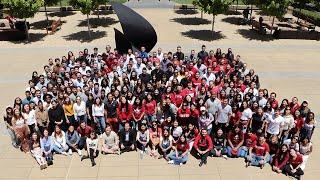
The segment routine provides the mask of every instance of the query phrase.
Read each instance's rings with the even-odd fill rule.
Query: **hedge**
[[[310,23],[312,23],[318,26],[320,26],[320,14],[319,12],[311,11],[303,9],[301,11],[298,9],[294,9],[293,11],[293,15],[304,20],[309,20]],[[311,22],[310,21],[311,20]]]

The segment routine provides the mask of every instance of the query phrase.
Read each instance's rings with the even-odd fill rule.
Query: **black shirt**
[[[113,102],[107,101],[104,108],[105,108],[106,111],[107,109],[107,118],[116,118],[117,116],[117,112],[118,102],[116,101],[111,101]]]

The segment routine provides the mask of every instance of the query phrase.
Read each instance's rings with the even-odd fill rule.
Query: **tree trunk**
[[[25,18],[25,27],[27,34],[27,39],[29,42],[29,34],[28,29],[29,31],[27,24],[27,20]]]
[[[60,0],[59,5],[60,3],[60,12],[62,12],[62,0]]]
[[[47,10],[46,3],[44,4],[46,19],[46,29],[48,35],[49,22]]]
[[[201,10],[201,19],[203,19],[203,10]]]
[[[98,19],[100,19],[100,16],[99,7],[98,5],[97,12]]]
[[[237,0],[236,8],[236,12],[238,12],[238,10],[239,0]]]
[[[214,29],[215,19],[215,15],[213,15],[212,20],[212,34],[214,37]]]
[[[273,16],[271,28],[271,35],[272,33],[274,24],[275,16]]]
[[[89,18],[89,14],[87,14],[87,23],[89,36],[91,39],[91,34],[90,25]]]
[[[252,17],[253,9],[253,5],[251,3],[250,12],[250,22],[252,22]]]
[[[301,12],[302,10],[300,6],[299,12],[300,10],[300,14],[298,16],[297,23],[298,23],[300,18]]]

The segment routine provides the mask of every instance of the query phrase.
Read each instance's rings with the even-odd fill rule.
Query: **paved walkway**
[[[138,0],[131,0],[123,4],[131,8],[171,8],[171,10],[174,6],[176,4],[172,1],[166,0]]]

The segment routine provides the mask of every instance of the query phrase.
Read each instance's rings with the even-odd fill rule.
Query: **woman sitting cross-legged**
[[[256,166],[260,166],[261,170],[263,168],[265,164],[269,161],[269,150],[270,152],[269,146],[266,142],[266,140],[264,136],[260,136],[258,141],[257,144],[249,148],[249,154],[247,158],[246,167],[250,166],[248,165]]]
[[[302,169],[300,167],[303,162],[303,156],[298,153],[293,149],[290,149],[290,157],[288,162],[283,169],[283,173],[286,175],[288,175],[294,177],[299,180],[304,173]]]
[[[43,131],[43,136],[40,141],[41,148],[43,152],[43,153],[48,165],[49,166],[53,164],[53,156],[52,152],[53,148],[53,141],[52,136],[49,136],[49,132],[47,128],[46,127]]]
[[[140,129],[137,134],[136,141],[137,139],[137,147],[140,151],[140,156],[141,160],[143,158],[143,154],[146,153],[147,153],[147,147],[149,143],[150,138],[149,136],[149,132],[145,123],[146,122],[143,122],[140,127]]]
[[[37,134],[37,133],[33,132],[31,137],[30,144],[30,150],[32,155],[36,160],[39,165],[40,165],[40,169],[42,170],[46,168],[47,168],[47,164],[45,158],[43,156],[43,152],[40,146],[40,138]]]
[[[102,141],[103,143],[101,147],[101,153],[110,154],[116,154],[120,155],[119,140],[119,138],[117,134],[111,129],[111,125],[107,125],[105,129],[105,131],[102,135]]]
[[[284,144],[283,144],[279,150],[278,148],[278,151],[273,158],[272,166],[272,170],[278,173],[280,173],[282,172],[284,167],[287,163],[289,159],[290,155],[289,154],[289,150],[288,145]]]
[[[65,131],[64,133],[58,125],[55,126],[55,130],[52,134],[53,144],[53,149],[56,153],[66,155],[68,155],[66,151],[68,150],[68,146],[66,142],[66,138]]]
[[[86,156],[82,156],[81,161],[85,159],[86,159],[90,158],[92,165],[93,166],[97,165],[96,164],[94,159],[98,156],[99,153],[98,148],[98,143],[99,141],[96,134],[93,132],[91,132],[90,135],[90,137],[86,139],[87,154]]]
[[[173,138],[170,134],[169,130],[166,127],[163,131],[163,133],[161,137],[160,138],[159,150],[158,150],[160,155],[158,159],[161,159],[162,157],[166,160],[168,161],[169,160],[167,156],[170,152],[171,151]]]
[[[171,160],[168,163],[170,164],[181,165],[187,162],[188,158],[189,149],[189,145],[187,141],[185,136],[183,135],[181,135],[181,136],[174,147],[171,149],[175,150],[171,152],[168,156],[168,158]]]
[[[72,155],[72,152],[75,151],[80,155],[78,156],[82,156],[81,148],[80,150],[78,143],[79,145],[80,137],[77,131],[74,130],[74,126],[72,125],[70,125],[66,133],[66,142],[69,147],[69,152],[68,150],[69,155]]]

